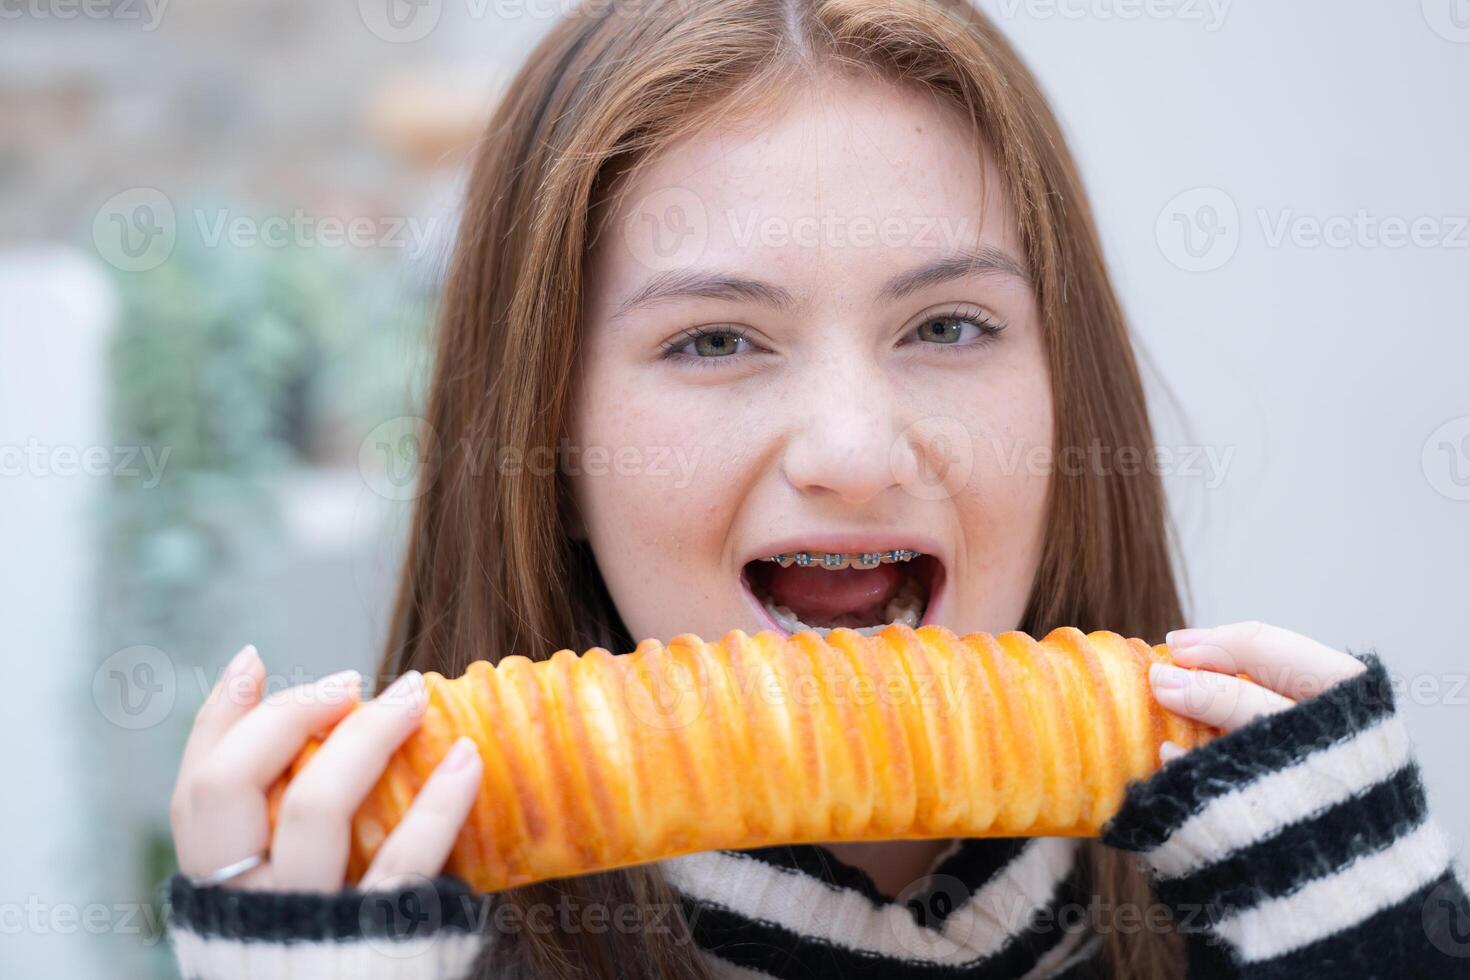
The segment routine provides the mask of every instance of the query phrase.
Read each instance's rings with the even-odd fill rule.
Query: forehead
[[[791,281],[814,276],[825,282],[872,280],[895,267],[961,249],[990,245],[1021,259],[1013,213],[989,151],[958,107],[924,90],[866,77],[835,77],[794,91],[768,109],[725,124],[714,124],[658,150],[629,175],[616,198],[594,258],[594,278],[608,285],[657,270],[714,268],[770,272],[774,263]]]

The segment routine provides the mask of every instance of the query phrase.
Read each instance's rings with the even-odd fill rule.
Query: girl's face
[[[843,78],[794,95],[781,110],[738,128],[713,128],[669,146],[632,175],[592,255],[571,422],[562,457],[586,536],[617,608],[634,638],[668,639],[685,631],[718,640],[726,631],[937,622],[959,633],[1017,628],[1041,553],[1048,472],[1033,461],[1052,448],[1052,408],[1043,339],[1011,205],[963,116],[927,96],[874,81]],[[809,567],[762,559],[810,553]]]

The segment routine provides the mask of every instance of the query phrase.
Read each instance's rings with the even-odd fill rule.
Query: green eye
[[[728,331],[709,331],[696,336],[692,342],[694,353],[702,357],[719,357],[731,355],[738,352],[743,338],[732,332]]]
[[[964,322],[955,317],[936,317],[925,321],[918,329],[919,339],[940,343],[951,344],[960,340],[963,333]]]
[[[689,361],[727,359],[751,351],[754,347],[741,330],[728,327],[710,327],[685,330],[679,337],[664,343],[664,357]]]
[[[932,315],[922,321],[914,330],[913,337],[922,342],[943,345],[968,345],[989,340],[1003,329],[1003,325],[994,323],[982,315],[954,314]]]

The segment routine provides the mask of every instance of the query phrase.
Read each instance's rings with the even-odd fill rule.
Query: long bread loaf
[[[683,633],[666,644],[645,639],[631,655],[563,650],[540,662],[517,655],[474,663],[456,680],[426,672],[428,703],[421,726],[401,746],[354,818],[348,879],[357,882],[430,773],[461,733],[475,740],[483,761],[482,789],[445,868],[480,891],[494,891],[543,879],[601,871],[703,850],[811,842],[990,836],[1094,836],[1120,806],[1126,785],[1157,770],[1162,740],[1190,748],[1220,733],[1160,708],[1149,692],[1148,664],[1169,659],[1167,648],[1107,632],[1057,628],[1039,642],[1022,632],[958,636],[941,626],[891,626],[870,638],[840,627],[827,635],[729,632],[717,643]],[[270,792],[272,825],[285,787],[321,743],[310,742]]]

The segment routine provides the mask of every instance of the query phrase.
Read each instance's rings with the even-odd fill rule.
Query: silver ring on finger
[[[218,885],[238,877],[266,862],[269,854],[268,850],[255,855],[252,855],[230,864],[202,877],[191,879],[196,887],[205,887]]]

